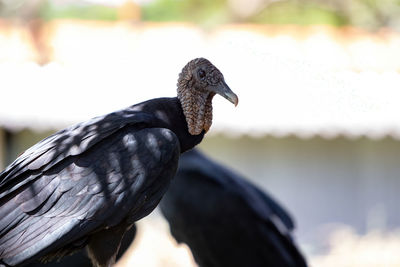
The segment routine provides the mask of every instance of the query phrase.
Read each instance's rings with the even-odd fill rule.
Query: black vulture
[[[306,262],[296,246],[291,235],[294,225],[292,219],[282,207],[268,195],[240,176],[197,151],[194,149],[181,155],[177,173],[160,204],[161,211],[169,223],[171,233],[179,243],[186,243],[192,252],[195,260],[201,267],[249,266],[253,267],[264,266],[282,267],[291,266],[306,266]]]
[[[51,135],[24,152],[0,174],[0,266],[23,265],[38,259],[45,261],[66,255],[85,246],[92,261],[95,266],[109,266],[114,263],[121,239],[134,222],[149,214],[160,201],[176,171],[180,154],[200,143],[204,135],[211,126],[212,114],[212,98],[218,93],[236,105],[239,99],[227,86],[220,71],[207,60],[203,58],[198,58],[188,62],[178,77],[177,97],[152,99],[115,112],[80,123]]]

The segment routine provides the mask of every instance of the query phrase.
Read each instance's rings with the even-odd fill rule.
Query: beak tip
[[[231,94],[230,95],[225,97],[226,98],[233,104],[234,104],[235,108],[238,104],[239,100],[236,94],[233,93]]]
[[[237,107],[239,100],[237,96],[238,95],[234,95],[231,102],[233,103],[235,107]]]

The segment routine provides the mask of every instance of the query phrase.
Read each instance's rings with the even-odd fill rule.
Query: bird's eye
[[[202,70],[199,70],[198,74],[201,79],[205,77],[205,71],[201,69]]]

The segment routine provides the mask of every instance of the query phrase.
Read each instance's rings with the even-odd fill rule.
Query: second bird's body
[[[292,238],[292,232],[294,224],[290,216],[275,200],[239,175],[210,159],[198,151],[194,149],[185,153],[181,156],[177,173],[160,204],[161,211],[169,222],[171,233],[178,242],[186,243],[190,248],[197,263],[202,267],[219,267],[232,266],[245,267],[249,266],[256,267],[266,266],[279,267],[305,267],[306,263]]]

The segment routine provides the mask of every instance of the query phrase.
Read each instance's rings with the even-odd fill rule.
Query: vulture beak
[[[236,106],[238,105],[238,101],[239,101],[237,96],[229,87],[225,82],[226,81],[221,81],[217,86],[213,86],[211,89],[211,91],[215,93],[220,95],[225,98]]]

